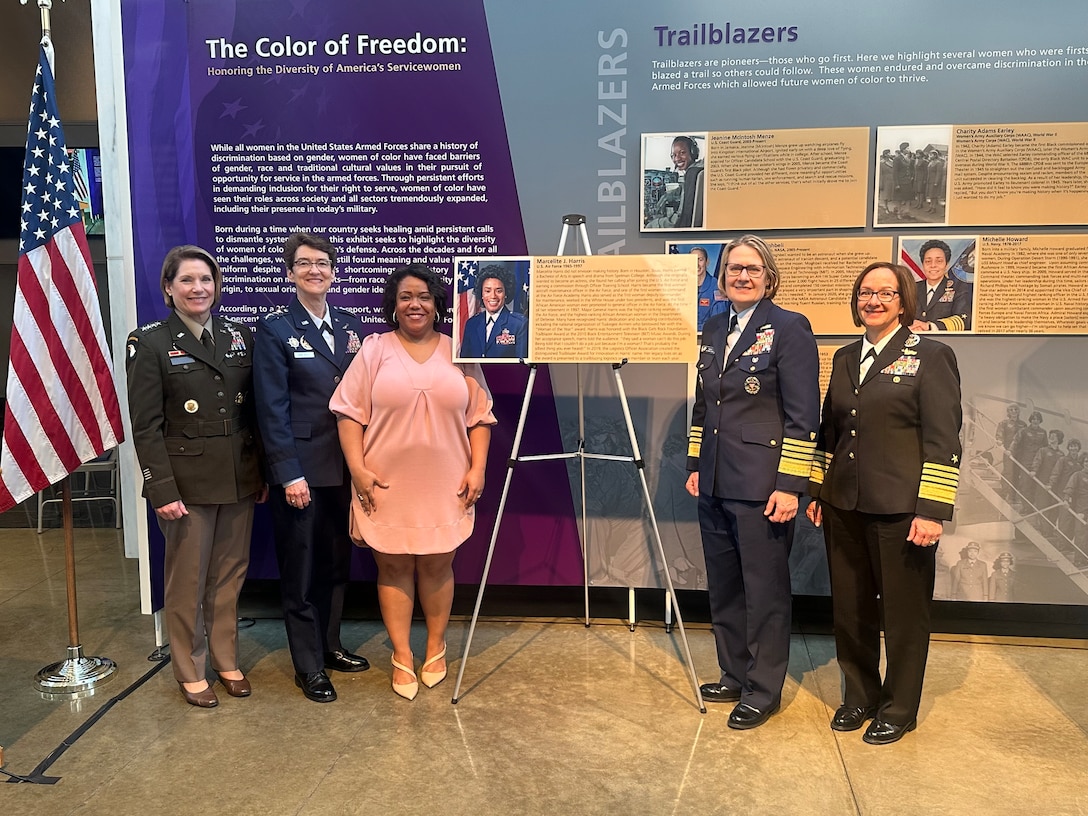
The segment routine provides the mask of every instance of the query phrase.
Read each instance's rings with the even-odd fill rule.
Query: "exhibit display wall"
[[[565,213],[583,213],[594,255],[649,255],[705,248],[714,275],[723,242],[746,231],[766,236],[783,263],[780,304],[809,314],[821,344],[825,383],[833,350],[854,338],[848,303],[853,278],[870,259],[910,261],[926,238],[955,246],[950,273],[974,292],[957,331],[940,333],[958,355],[963,382],[964,452],[956,517],[940,544],[936,598],[961,599],[956,566],[975,540],[989,575],[1001,554],[1009,553],[1015,570],[1000,596],[972,600],[1088,605],[1088,474],[1079,478],[1073,438],[1088,445],[1088,387],[1083,360],[1088,322],[1088,39],[1088,8],[1079,0],[1042,0],[1028,13],[974,0],[952,4],[923,0],[905,7],[777,0],[744,8],[691,0],[664,6],[611,1],[528,3],[511,0],[414,0],[381,6],[292,0],[121,0],[136,304],[140,324],[165,316],[157,278],[164,253],[178,243],[199,243],[220,258],[225,282],[220,314],[249,324],[292,296],[279,256],[284,238],[297,228],[327,234],[341,250],[330,301],[350,309],[379,332],[381,288],[390,271],[407,262],[428,262],[446,278],[452,297],[489,257],[554,255]],[[595,461],[586,464],[588,564],[595,586],[661,586],[665,567],[678,588],[706,588],[694,499],[684,491],[687,424],[695,374],[688,363],[632,363],[622,370],[668,563],[657,564],[637,474],[631,463]],[[489,581],[530,585],[580,585],[580,476],[573,462],[545,461],[517,465]],[[586,451],[630,453],[611,368],[542,359],[521,453],[573,451],[578,443],[579,377],[585,392]],[[526,365],[484,365],[499,419],[475,531],[454,562],[458,583],[479,582],[528,375]],[[644,296],[608,273],[568,294],[580,323],[567,329],[588,351],[606,343],[586,301],[607,315]],[[1064,436],[1057,459],[1041,474],[1033,451],[1015,456],[1006,414],[1010,404]],[[820,533],[804,521],[792,560],[795,593],[825,595],[829,587]],[[276,577],[267,518],[257,518],[250,576]],[[356,577],[373,575],[369,555],[357,553]]]

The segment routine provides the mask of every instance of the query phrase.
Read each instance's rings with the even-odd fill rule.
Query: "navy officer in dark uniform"
[[[912,274],[903,266],[875,262],[861,272],[852,289],[854,324],[865,327],[865,337],[836,351],[824,406],[810,489],[815,499],[805,512],[816,526],[824,525],[830,572],[837,657],[844,681],[843,702],[830,723],[834,731],[855,731],[872,719],[862,739],[877,746],[894,742],[916,727],[930,635],[930,609],[935,580],[935,554],[945,521],[951,519],[959,480],[961,409],[960,380],[955,356],[949,347],[911,332],[917,294]],[[879,674],[881,618],[885,634],[886,669],[883,683]]]
[[[698,498],[699,523],[706,564],[711,617],[721,675],[719,681],[701,686],[702,697],[709,702],[738,702],[727,721],[730,728],[747,729],[761,725],[779,708],[789,655],[791,614],[790,556],[799,495],[807,487],[819,418],[819,361],[816,343],[807,318],[772,304],[780,279],[772,253],[760,237],[746,235],[727,244],[718,286],[728,300],[728,309],[710,317],[704,325],[689,443],[687,491]]]
[[[210,314],[222,294],[220,266],[207,251],[192,245],[172,248],[163,262],[160,285],[171,316],[133,331],[126,342],[128,397],[134,447],[143,472],[143,494],[154,509],[165,540],[164,585],[164,619],[170,643],[173,673],[187,702],[200,707],[215,707],[219,702],[206,677],[207,658],[230,696],[248,697],[252,689],[238,664],[237,601],[248,567],[254,501],[264,501],[265,489],[260,473],[259,447],[252,395],[252,335],[247,326]]]
[[[914,332],[935,331],[966,331],[971,329],[972,295],[972,285],[948,273],[948,267],[951,257],[951,248],[943,240],[933,239],[922,244],[919,253],[924,279],[916,283],[917,301],[916,318],[911,327]]]
[[[340,637],[341,616],[353,549],[347,532],[351,488],[329,399],[360,347],[365,328],[351,312],[327,304],[326,296],[334,280],[336,249],[325,237],[299,232],[286,239],[283,254],[288,280],[294,284],[296,295],[290,304],[264,316],[258,326],[254,356],[254,379],[259,421],[265,449],[286,632],[298,685],[308,699],[318,702],[333,702],[337,695],[325,669],[356,673],[370,668],[367,660],[344,649]]]

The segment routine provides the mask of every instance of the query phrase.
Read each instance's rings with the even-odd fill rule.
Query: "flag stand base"
[[[113,661],[107,658],[84,656],[82,645],[67,647],[68,658],[62,661],[45,667],[37,673],[35,681],[36,688],[45,695],[62,695],[70,699],[72,695],[85,696],[93,691],[97,685],[107,681],[113,677],[117,667]]]

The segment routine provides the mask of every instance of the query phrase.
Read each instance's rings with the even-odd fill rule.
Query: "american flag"
[[[478,267],[478,262],[471,260],[459,260],[456,267],[456,293],[458,300],[458,323],[454,336],[461,339],[464,335],[464,328],[466,321],[475,314],[477,309],[477,302],[475,290]]]
[[[22,197],[20,245],[0,467],[0,513],[68,475],[85,462],[116,446],[123,437],[122,421],[88,248],[56,104],[52,71],[44,47],[40,49],[30,113]]]
[[[901,245],[900,250],[900,264],[907,267],[914,275],[916,281],[925,280],[925,275],[919,262],[915,260],[909,251]]]

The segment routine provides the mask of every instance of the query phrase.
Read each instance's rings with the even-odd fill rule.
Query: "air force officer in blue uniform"
[[[729,308],[709,318],[704,325],[689,443],[687,491],[698,498],[699,522],[706,564],[711,617],[721,675],[719,682],[703,684],[700,692],[708,702],[737,702],[727,724],[734,729],[759,727],[779,708],[789,655],[791,611],[789,560],[800,494],[807,489],[819,420],[818,351],[810,325],[803,315],[782,309],[772,302],[780,277],[769,247],[758,236],[746,235],[727,244],[719,284],[729,302]]]
[[[528,318],[512,311],[505,306],[515,291],[516,283],[513,275],[504,265],[492,264],[484,267],[477,279],[476,290],[477,299],[483,306],[483,310],[466,322],[459,356],[466,358],[490,358],[525,359],[528,355]]]
[[[341,450],[335,416],[328,410],[330,397],[359,349],[364,331],[361,321],[351,313],[328,304],[325,299],[333,281],[336,250],[326,238],[300,232],[288,237],[284,249],[288,280],[294,283],[297,297],[290,304],[263,317],[258,326],[254,356],[254,381],[259,425],[264,438],[285,623],[297,684],[307,698],[321,703],[337,699],[325,670],[360,671],[370,668],[366,659],[343,650],[339,632],[352,548],[347,529],[350,500],[350,482]]]

